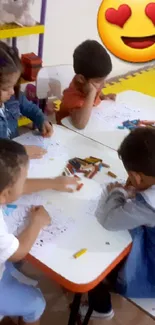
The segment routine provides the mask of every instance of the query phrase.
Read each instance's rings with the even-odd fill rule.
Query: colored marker
[[[75,259],[80,257],[87,252],[87,249],[81,249],[81,250],[74,254],[73,256]]]

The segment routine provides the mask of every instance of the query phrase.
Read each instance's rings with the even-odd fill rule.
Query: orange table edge
[[[77,284],[70,281],[60,275],[48,267],[31,255],[29,254],[26,258],[26,260],[30,262],[32,264],[37,267],[44,273],[53,280],[57,282],[57,283],[65,288],[70,291],[76,293],[85,293],[96,287],[118,264],[129,254],[131,250],[132,244],[129,245],[129,246],[125,248],[123,252],[109,265],[106,270],[99,275],[96,279],[91,282],[84,284]]]

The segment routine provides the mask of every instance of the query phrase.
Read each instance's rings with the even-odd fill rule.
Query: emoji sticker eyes
[[[119,6],[118,10],[111,8],[107,9],[105,13],[105,17],[107,21],[108,22],[114,25],[116,25],[122,28],[130,17],[132,13],[131,9],[128,5],[124,4]]]
[[[155,25],[155,3],[151,2],[153,3],[150,3],[146,6],[145,11],[146,16],[151,20],[154,25]]]

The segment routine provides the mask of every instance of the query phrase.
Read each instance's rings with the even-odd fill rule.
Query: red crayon
[[[98,166],[95,166],[95,170],[94,170],[87,176],[90,180],[91,179],[98,173]]]
[[[80,189],[85,185],[82,183],[78,185],[77,190],[78,191],[82,190]]]
[[[67,167],[71,174],[75,174],[74,173],[72,166],[69,164],[67,164]]]

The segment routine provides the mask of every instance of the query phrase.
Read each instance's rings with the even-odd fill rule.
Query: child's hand
[[[50,223],[51,225],[51,219],[48,213],[44,207],[42,206],[38,206],[36,207],[32,207],[32,208],[29,213],[30,219],[31,217],[31,222],[32,222],[36,223],[40,225],[40,228],[44,228],[44,227],[49,225]]]
[[[30,159],[39,159],[43,157],[47,152],[46,150],[38,146],[24,146],[26,150],[27,154],[28,155]]]
[[[128,186],[130,185],[126,186],[126,184],[124,187],[124,185],[117,182],[113,183],[108,184],[107,189],[108,193],[110,193],[113,189],[117,188],[121,188],[125,190],[127,193],[128,198],[134,198],[136,194],[136,189],[132,186]]]
[[[42,126],[41,135],[46,138],[51,137],[51,136],[53,133],[53,126],[47,121],[45,121]]]
[[[110,193],[113,189],[118,188],[124,188],[124,185],[120,184],[122,183],[115,182],[113,183],[109,183],[107,186],[107,191]]]
[[[128,194],[128,198],[132,199],[133,198],[136,196],[136,188],[132,186],[127,186],[129,187],[125,187],[125,191],[126,190]]]
[[[116,94],[112,94],[104,95],[102,93],[101,98],[101,100],[111,100],[115,101],[116,99]]]
[[[125,186],[126,188],[130,186],[132,186],[132,184],[130,178],[128,176]]]
[[[83,88],[85,94],[88,95],[88,94],[92,94],[93,92],[94,96],[95,96],[97,92],[97,90],[95,86],[91,83],[90,82],[86,82],[84,86],[84,90]]]
[[[132,184],[130,179],[129,176],[126,182],[124,189],[125,187],[125,189],[128,193],[128,197],[130,198],[134,198],[136,194],[136,189]]]
[[[66,192],[75,192],[77,190],[79,183],[79,179],[75,177],[59,176],[61,177],[56,177],[56,178],[52,180],[52,189],[57,191]]]

